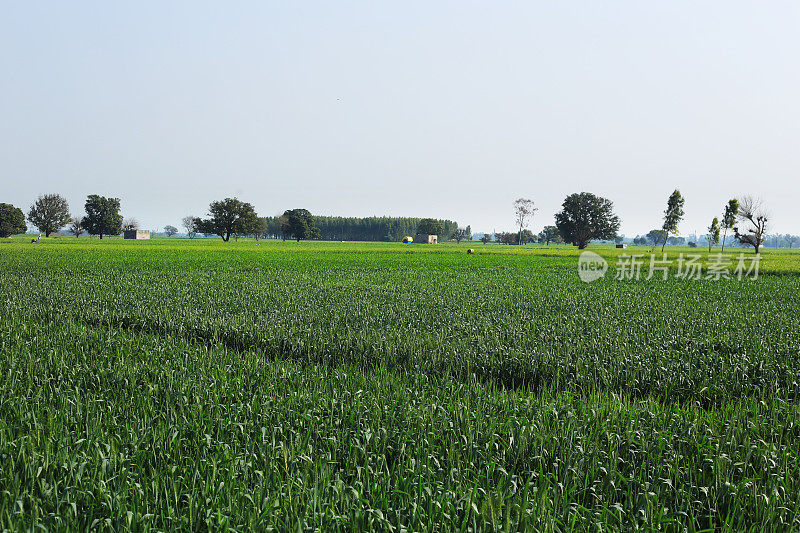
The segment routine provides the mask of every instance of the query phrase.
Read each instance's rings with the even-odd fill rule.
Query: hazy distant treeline
[[[400,217],[368,217],[364,218],[323,216],[314,215],[314,224],[319,231],[319,238],[323,240],[358,241],[400,241],[405,235],[414,236],[422,218]],[[266,230],[265,237],[282,238],[280,217],[266,217]],[[450,236],[457,228],[457,222],[448,220],[440,220],[442,227],[442,235]]]

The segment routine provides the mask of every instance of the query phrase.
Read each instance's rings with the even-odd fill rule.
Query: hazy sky
[[[316,214],[429,216],[454,219],[479,231],[513,227],[512,202],[521,195],[533,199],[539,208],[531,229],[550,224],[566,194],[586,190],[612,199],[628,237],[658,226],[669,193],[678,186],[687,199],[683,233],[702,232],[730,197],[750,193],[763,198],[773,216],[772,231],[800,233],[797,199],[800,187],[800,4],[796,2],[680,1],[470,2],[466,1],[206,2],[0,2],[0,180],[3,200],[26,209],[39,194],[56,191],[67,197],[74,213],[82,213],[86,194],[121,197],[123,212],[151,230],[179,222],[187,214],[203,215],[211,200],[237,195],[266,216],[301,206]]]

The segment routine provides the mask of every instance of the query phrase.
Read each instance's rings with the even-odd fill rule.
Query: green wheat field
[[[161,238],[143,242],[58,237],[33,244],[23,238],[0,241],[0,530],[137,530],[416,531],[460,530],[545,531],[645,529],[668,531],[800,529],[800,252],[766,250],[758,279],[615,281],[611,275],[587,285],[577,277],[578,251],[570,246],[418,245]],[[592,247],[606,257],[634,251]],[[671,255],[706,251],[670,248]]]

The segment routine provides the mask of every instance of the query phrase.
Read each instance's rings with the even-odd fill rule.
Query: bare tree
[[[524,198],[519,198],[514,203],[514,207],[516,224],[519,229],[519,234],[518,243],[522,244],[522,233],[524,228],[528,225],[530,220],[538,209],[534,207],[534,203],[532,200]]]
[[[123,222],[123,231],[137,230],[139,229],[139,225],[138,221],[134,218],[126,218]]]
[[[186,229],[188,237],[191,239],[197,235],[197,224],[198,218],[193,216],[187,216],[182,219],[182,226]]]
[[[176,234],[177,234],[178,230],[177,228],[171,225],[168,225],[164,227],[164,231],[167,236],[170,237]]]
[[[734,226],[734,236],[740,243],[753,246],[756,254],[758,254],[761,246],[763,245],[768,225],[768,215],[761,202],[749,196],[747,196],[739,200],[739,211],[737,217],[739,221],[749,225],[744,233],[740,233],[739,228]]]
[[[452,232],[451,238],[456,241],[459,245],[462,240],[468,239],[472,236],[468,232],[466,228],[457,228]]]
[[[84,233],[84,229],[82,225],[81,219],[78,217],[71,217],[68,223],[68,231],[73,234],[77,237]]]

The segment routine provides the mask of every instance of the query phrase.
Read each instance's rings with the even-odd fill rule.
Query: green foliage
[[[285,211],[281,218],[282,224],[281,232],[285,235],[291,237],[298,241],[305,239],[312,239],[319,238],[319,231],[314,224],[314,218],[308,210],[304,209],[293,209]]]
[[[49,237],[51,233],[57,232],[69,222],[71,217],[68,204],[65,198],[57,194],[47,194],[39,196],[35,203],[31,206],[28,215],[28,220],[41,231],[45,233],[45,237]]]
[[[684,215],[684,208],[685,201],[678,189],[675,189],[668,199],[667,209],[664,212],[664,221],[662,228],[665,235],[662,246],[662,252],[667,243],[667,237],[671,234],[678,234],[678,226]]]
[[[579,249],[584,249],[592,239],[604,240],[613,239],[619,230],[620,220],[613,212],[613,203],[609,200],[586,192],[571,194],[564,200],[561,211],[555,215],[556,226],[566,242],[576,244]]]
[[[727,232],[729,229],[733,229],[736,223],[739,212],[739,200],[735,198],[729,200],[725,207],[721,225],[724,230],[722,241],[722,250],[724,253],[725,241],[727,236]]]
[[[549,245],[551,243],[563,243],[564,240],[559,231],[557,227],[552,225],[547,225],[549,226],[544,226],[543,230],[538,234],[538,239],[540,243],[544,243]]]
[[[85,231],[92,235],[99,235],[101,240],[104,235],[119,235],[122,231],[123,216],[119,213],[120,207],[120,200],[117,198],[109,198],[97,195],[89,195],[85,204],[85,208],[86,214],[81,221],[81,225]]]
[[[647,241],[652,245],[656,245],[667,240],[668,234],[665,230],[661,229],[654,229],[649,231],[646,237]]]
[[[21,209],[7,203],[0,203],[0,237],[5,238],[13,235],[25,233],[27,229],[25,222],[25,216]]]
[[[716,217],[714,217],[711,224],[708,228],[708,234],[709,252],[713,246],[713,245],[718,244],[720,239],[720,228],[719,219]]]
[[[420,220],[416,230],[416,234],[423,235],[443,235],[443,227],[442,223],[438,220],[430,218],[424,218]]]
[[[231,236],[246,235],[251,234],[257,226],[258,218],[253,206],[236,198],[226,198],[222,200],[212,202],[209,207],[208,220],[194,219],[195,230],[202,233],[220,236],[224,242],[228,242]]]
[[[0,530],[113,530],[507,530],[664,530],[794,530],[800,528],[797,502],[800,497],[800,329],[796,291],[800,269],[800,252],[766,250],[758,281],[580,281],[576,275],[577,253],[572,247],[485,247],[469,257],[460,246],[410,247],[393,244],[238,242],[158,238],[140,243],[68,239],[31,246],[20,238],[0,245]],[[597,247],[613,261],[616,250]]]

